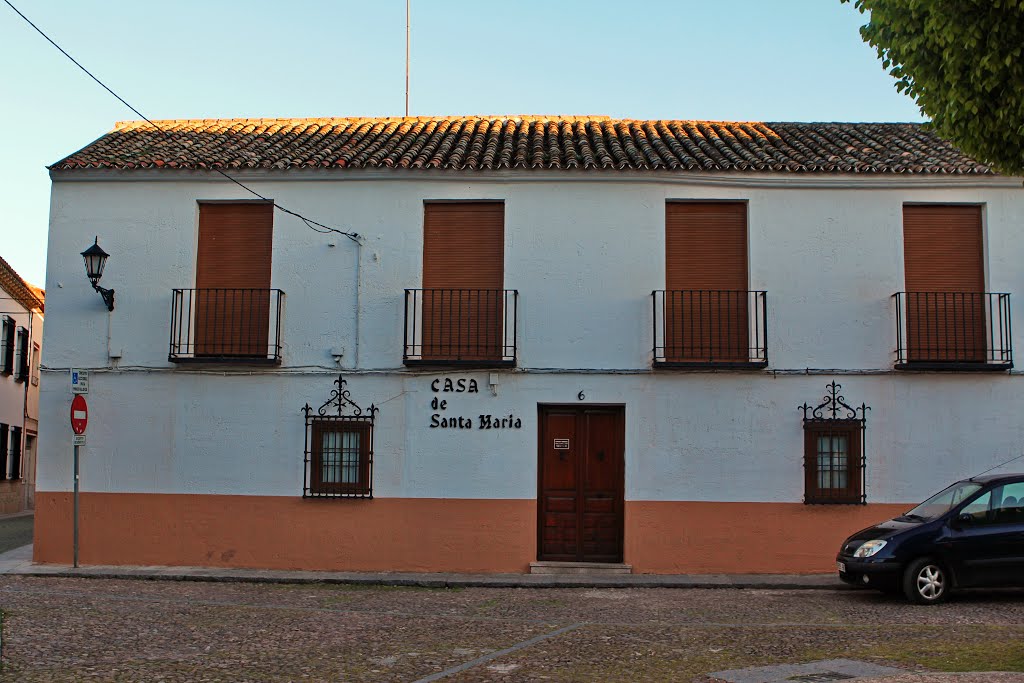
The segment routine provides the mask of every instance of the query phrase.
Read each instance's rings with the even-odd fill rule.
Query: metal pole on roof
[[[405,73],[405,116],[409,117],[409,84],[410,62],[410,0],[406,0],[406,50]]]

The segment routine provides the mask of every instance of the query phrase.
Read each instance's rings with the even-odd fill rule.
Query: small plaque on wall
[[[570,444],[569,439],[554,439],[554,449],[559,450],[567,450],[570,448]]]

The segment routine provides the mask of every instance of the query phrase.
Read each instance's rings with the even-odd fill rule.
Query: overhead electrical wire
[[[46,40],[89,77],[129,109],[152,126],[169,140],[173,142],[176,138],[173,134],[159,126],[124,99],[93,74],[44,32],[24,14],[8,0],[3,0],[6,4]],[[342,235],[359,244],[361,237],[358,233],[345,231],[317,222],[297,212],[293,211],[262,195],[222,170],[211,166],[212,170],[251,194],[265,201],[271,201],[275,209],[300,219],[311,229],[319,233],[333,233]]]

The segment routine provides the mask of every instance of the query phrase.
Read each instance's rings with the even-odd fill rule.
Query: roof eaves
[[[6,260],[0,257],[0,286],[16,301],[29,310],[44,311],[44,296],[42,289],[34,287],[26,282],[10,265]],[[36,292],[43,294],[43,296],[38,296]]]

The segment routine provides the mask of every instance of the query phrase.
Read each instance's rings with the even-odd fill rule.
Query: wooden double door
[[[620,406],[540,406],[539,451],[538,559],[544,561],[623,562],[624,460],[624,408]]]

